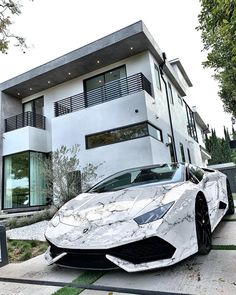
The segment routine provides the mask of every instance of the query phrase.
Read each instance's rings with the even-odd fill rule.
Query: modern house
[[[175,161],[191,162],[200,165],[205,165],[210,156],[206,151],[202,135],[209,130],[197,112],[189,107],[184,98],[188,89],[192,84],[181,63],[178,59],[168,62],[166,58],[143,23],[139,21],[105,37],[0,84],[1,118],[1,128],[0,155],[2,170],[2,194],[1,209],[5,210],[25,208],[34,208],[45,205],[46,200],[38,188],[44,185],[40,171],[41,169],[39,157],[43,158],[50,152],[64,145],[69,147],[75,144],[80,144],[80,162],[82,167],[89,163],[97,164],[102,163],[98,172],[102,175],[107,176],[119,170],[136,166]]]

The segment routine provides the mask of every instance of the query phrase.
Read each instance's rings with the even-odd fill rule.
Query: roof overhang
[[[85,74],[145,51],[150,51],[160,65],[163,62],[162,53],[158,46],[142,21],[140,21],[100,39],[51,61],[4,82],[0,86],[0,90],[9,95],[15,97],[23,98],[37,93]],[[171,66],[167,63],[164,67],[164,71],[176,88],[182,97],[186,95],[186,94],[179,80],[175,75]]]
[[[190,79],[187,74],[182,64],[179,59],[175,59],[168,62],[172,65],[176,65],[179,69],[186,82],[189,87],[192,87],[193,86],[191,81],[190,80]]]
[[[202,129],[204,134],[206,134],[210,133],[209,126],[207,125],[206,124],[201,117],[197,111],[195,111],[194,114],[196,122],[201,128]]]

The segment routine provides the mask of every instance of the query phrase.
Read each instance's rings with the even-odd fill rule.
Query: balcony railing
[[[44,129],[46,128],[45,123],[46,119],[43,115],[39,114],[37,114],[34,112],[28,111],[5,119],[5,132],[6,132],[18,129],[24,127],[28,126],[35,127],[40,129]]]
[[[107,83],[104,85],[93,90],[81,93],[61,100],[54,103],[55,117],[59,116],[80,110],[94,105],[103,103],[112,100],[144,90],[152,96],[151,87],[151,82],[141,73],[139,73],[134,75],[117,80]]]

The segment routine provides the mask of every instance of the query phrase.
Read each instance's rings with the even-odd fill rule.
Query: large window
[[[45,156],[45,154],[35,152],[31,152],[27,151],[27,152],[20,153],[4,157],[4,190],[3,199],[4,209],[19,208],[24,207],[44,205],[46,204],[46,199],[45,188],[46,184],[45,179],[42,173],[42,161]]]
[[[111,130],[106,131],[99,133],[86,136],[86,148],[89,149],[98,147],[106,145],[120,142],[138,138],[146,136],[151,136],[160,141],[162,141],[162,134],[161,130],[155,127],[149,123],[147,122],[143,122],[145,123],[141,123],[133,125],[123,127]]]
[[[171,103],[174,104],[174,101],[172,87],[171,85],[168,81],[168,95]]]
[[[192,138],[198,142],[198,140],[196,128],[195,120],[193,112],[187,104],[186,105],[187,122],[187,127],[188,133]]]
[[[182,162],[185,162],[186,159],[185,158],[184,147],[182,143],[180,143],[180,147],[181,155]]]
[[[168,135],[168,142],[169,150],[171,161],[171,162],[175,162],[176,161],[175,158],[173,143],[173,141],[172,136]]]
[[[159,90],[161,90],[161,86],[160,73],[158,66],[155,64],[154,63],[155,73],[155,77],[156,85]]]
[[[38,114],[43,115],[44,111],[44,97],[42,96],[38,98],[31,101],[27,102],[23,104],[23,111],[24,113],[30,111],[28,112],[32,112]]]
[[[118,68],[105,72],[94,77],[88,79],[84,81],[85,95],[86,102],[86,106],[91,106],[91,105],[111,100],[125,95],[128,93],[127,84],[121,81],[121,79],[126,77],[126,70],[125,66],[123,66]]]

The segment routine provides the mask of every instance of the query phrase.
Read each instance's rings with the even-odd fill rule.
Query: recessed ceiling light
[[[103,81],[99,80],[99,84],[100,83]]]
[[[51,84],[51,82],[52,81],[48,80],[48,84]]]
[[[31,91],[34,89],[30,88],[28,89]]]
[[[133,50],[135,48],[131,46],[130,49],[131,50]]]
[[[18,92],[17,95],[20,96],[20,92]]]
[[[101,63],[100,62],[100,60],[97,60],[97,64]]]
[[[71,72],[68,72],[69,77],[71,74]]]

